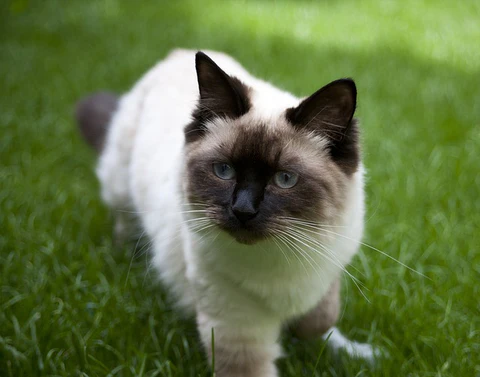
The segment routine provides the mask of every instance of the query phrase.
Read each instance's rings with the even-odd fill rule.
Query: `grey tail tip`
[[[82,98],[76,105],[75,116],[80,132],[89,145],[95,149],[99,153],[102,151],[111,118],[118,105],[119,97],[115,94],[108,92],[98,92]]]

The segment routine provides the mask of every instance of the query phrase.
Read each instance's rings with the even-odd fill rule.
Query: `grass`
[[[99,199],[99,188],[93,172],[95,157],[80,139],[72,119],[72,106],[82,94],[103,88],[124,92],[158,59],[175,46],[223,50],[237,57],[251,72],[299,95],[306,95],[333,79],[349,76],[357,81],[365,163],[368,168],[368,219],[365,241],[427,276],[422,277],[365,246],[349,271],[364,283],[368,302],[348,278],[343,285],[344,308],[339,326],[349,337],[372,342],[389,353],[372,368],[358,360],[336,359],[326,349],[317,363],[323,342],[297,343],[287,336],[283,340],[286,357],[278,362],[284,376],[480,376],[480,198],[480,95],[479,2],[403,1],[223,1],[131,2],[116,0],[89,1],[7,0],[0,5],[0,180],[0,376],[205,376],[210,375],[192,322],[180,319],[147,267],[148,255],[133,256],[134,245],[118,250],[112,244],[110,215]]]

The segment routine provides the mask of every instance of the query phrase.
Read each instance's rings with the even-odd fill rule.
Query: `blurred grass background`
[[[480,176],[479,172],[480,130],[480,10],[479,1],[306,1],[157,1],[3,0],[0,7],[0,376],[205,376],[209,373],[192,323],[178,318],[148,268],[148,253],[133,254],[135,244],[118,251],[113,246],[111,217],[99,199],[99,188],[93,172],[95,156],[80,139],[72,119],[73,103],[85,93],[106,88],[123,93],[152,65],[174,47],[219,49],[236,57],[250,72],[298,95],[307,95],[338,77],[354,77],[359,91],[358,115],[361,120],[365,163],[368,169],[368,216],[365,241],[429,277],[424,278],[365,246],[349,271],[364,283],[368,302],[349,279],[344,280],[344,308],[339,327],[351,338],[371,342],[387,351],[390,357],[378,361],[376,367],[326,353],[315,364],[323,342],[299,343],[287,336],[283,339],[286,357],[278,362],[284,376],[480,376]]]

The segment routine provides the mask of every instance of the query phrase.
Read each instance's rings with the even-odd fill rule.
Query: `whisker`
[[[296,251],[308,262],[315,272],[320,279],[322,279],[322,274],[323,270],[322,268],[314,258],[313,258],[304,250],[287,237],[287,239],[292,248],[293,248],[292,251]],[[315,266],[312,266],[314,262]]]
[[[185,220],[182,221],[183,224],[187,225],[191,223],[207,222],[211,222],[211,219],[204,217],[200,217],[202,218],[193,218]]]
[[[359,244],[371,249],[392,260],[411,271],[421,276],[430,280],[432,279],[395,258],[383,251],[373,246],[359,240],[357,240],[336,232],[319,227],[314,230],[324,232],[335,235]],[[309,225],[308,227],[313,227]],[[314,233],[316,232],[311,231]]]
[[[142,287],[144,287],[148,277],[150,276],[151,264],[148,260],[148,255],[147,253],[147,258],[145,258],[145,270],[146,270],[142,284]]]
[[[147,230],[144,230],[137,241],[132,254],[127,272],[127,275],[125,279],[124,288],[126,288],[128,282],[129,276],[133,262],[134,259],[137,251],[137,249],[142,238],[145,235],[146,231]]]
[[[336,260],[332,259],[331,257],[320,252],[304,242],[296,236],[291,234],[289,234],[289,236],[298,242],[302,244],[308,248],[315,253],[325,258],[339,268],[350,277],[357,288],[362,295],[367,301],[367,302],[371,302],[360,287],[360,285],[364,288],[368,290],[363,284],[347,270],[346,269],[343,265]],[[319,246],[324,246],[320,244],[319,244]],[[323,249],[327,251],[329,250]]]
[[[289,259],[287,254],[285,252],[280,243],[274,235],[272,238],[272,239],[281,252],[283,256],[284,256],[287,261],[288,265],[291,266],[291,263]]]
[[[330,261],[336,265],[337,267],[341,268],[343,272],[347,273],[351,278],[361,284],[363,288],[367,289],[363,283],[357,278],[350,273],[346,268],[338,259],[334,253],[324,245],[320,243],[320,242],[309,237],[303,233],[297,231],[297,230],[291,229],[297,236],[302,238],[305,242],[309,242],[314,245],[306,245],[312,252],[317,253],[325,257],[328,257]],[[314,248],[313,246],[317,246],[319,247],[327,253],[327,255],[325,255]]]
[[[293,217],[283,216],[278,218],[282,219],[287,220],[290,222],[294,222],[294,223],[310,225],[316,227],[343,228],[347,228],[347,226],[341,225],[321,224],[317,222],[306,220],[300,219]]]
[[[292,250],[292,245],[295,246],[289,239],[283,236],[279,235],[277,235],[278,239],[287,247],[287,249],[291,250],[293,254],[302,266],[305,271],[306,275],[310,275],[306,267],[300,258],[297,254],[293,248]]]
[[[336,261],[340,263],[338,259],[334,253],[318,240],[308,236],[308,235],[303,232],[305,231],[310,232],[314,234],[316,234],[317,233],[310,231],[312,230],[302,228],[296,225],[292,225],[291,224],[290,229],[296,232],[310,242],[319,247],[332,257],[335,258]],[[352,268],[362,275],[365,276],[365,274],[353,265],[350,265],[351,269]],[[346,265],[344,268],[347,269]]]
[[[297,237],[300,235],[296,234],[291,234],[293,233],[285,231],[281,230],[278,230],[278,231],[286,236],[291,238],[297,242],[307,247],[313,251],[317,254],[321,255],[322,257],[329,258],[329,260],[333,263],[336,263],[327,255],[325,255],[317,250],[313,249],[313,247],[307,244]],[[336,266],[342,268],[343,270],[343,266],[336,264],[335,264]]]
[[[318,275],[318,272],[313,264],[313,262],[317,262],[307,254],[297,245],[291,240],[287,238],[287,240],[291,247],[299,253]],[[319,267],[317,263],[317,267],[321,268]]]
[[[210,229],[207,232],[197,239],[197,240],[199,243],[203,241],[204,239],[210,235],[216,230],[217,230],[217,233],[213,239],[210,243],[210,246],[213,242],[213,240],[215,240],[218,236],[220,233],[216,227],[212,223],[211,227],[207,227],[207,228],[202,230]]]

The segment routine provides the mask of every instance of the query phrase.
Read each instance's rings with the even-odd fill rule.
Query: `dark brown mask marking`
[[[196,68],[200,94],[198,105],[192,115],[194,120],[185,128],[187,163],[187,194],[190,202],[203,204],[208,210],[208,216],[221,228],[229,233],[240,243],[254,243],[288,228],[288,218],[293,218],[325,223],[332,221],[340,213],[350,175],[356,171],[360,162],[357,125],[353,117],[356,105],[356,88],[353,80],[345,79],[332,82],[301,102],[297,107],[286,109],[284,115],[279,114],[278,125],[272,125],[245,115],[250,111],[249,88],[220,69],[208,56],[200,52],[196,56]],[[294,186],[287,188],[278,187],[274,179],[275,173],[284,171],[293,172],[299,178]],[[229,164],[236,174],[232,179],[222,179],[214,173],[213,164]],[[212,137],[206,127],[208,122],[218,118],[226,118],[227,122],[221,121],[213,127],[231,127]],[[312,133],[321,137],[313,137]]]
[[[295,166],[294,171],[300,177],[295,187],[283,189],[274,184],[273,177],[276,172],[285,169],[280,162],[283,148],[289,137],[260,124],[252,125],[236,124],[234,133],[238,136],[230,146],[217,145],[215,154],[203,155],[189,159],[188,168],[189,193],[191,202],[206,203],[218,225],[230,233],[240,242],[250,243],[267,236],[282,222],[281,217],[294,217],[308,219],[321,219],[324,206],[331,199],[331,195],[325,188],[324,177],[295,161],[290,161],[289,166]],[[213,162],[226,162],[236,171],[235,179],[223,180],[214,175],[212,167]],[[226,161],[218,161],[218,156],[226,156]],[[292,135],[294,131],[289,129],[288,134]]]

